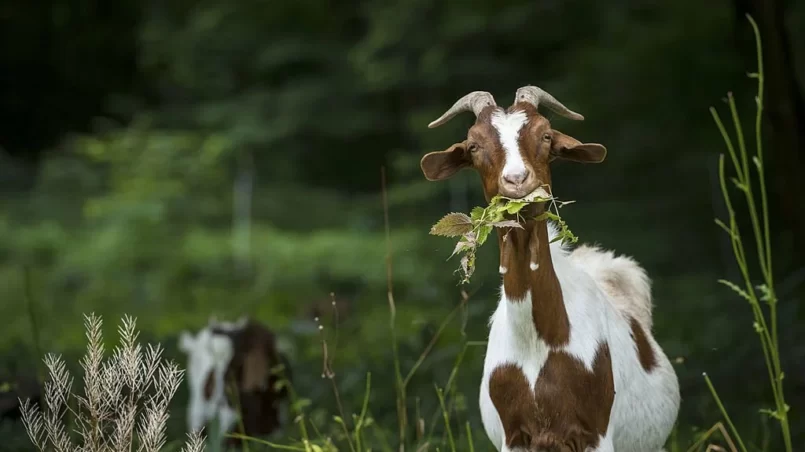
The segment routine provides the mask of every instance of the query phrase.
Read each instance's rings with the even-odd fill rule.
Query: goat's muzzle
[[[510,198],[517,199],[522,198],[532,193],[540,186],[540,182],[531,169],[526,169],[518,174],[502,173],[498,182],[498,190],[500,195]]]

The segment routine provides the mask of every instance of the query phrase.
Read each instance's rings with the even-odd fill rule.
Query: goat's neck
[[[547,224],[545,220],[538,221],[530,220],[524,224],[524,229],[499,230],[500,260],[500,270],[503,275],[503,292],[508,303],[523,303],[530,299],[533,324],[539,337],[551,346],[559,346],[567,343],[569,339],[569,323],[560,284],[555,272],[551,256]]]

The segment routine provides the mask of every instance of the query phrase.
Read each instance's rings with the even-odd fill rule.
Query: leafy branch
[[[461,284],[467,284],[474,272],[477,249],[486,242],[487,238],[494,228],[515,228],[524,229],[523,224],[526,220],[522,214],[522,210],[528,205],[540,203],[550,203],[549,208],[535,218],[536,221],[553,220],[559,228],[559,233],[550,242],[561,240],[568,243],[575,243],[578,239],[570,230],[565,222],[559,215],[559,208],[574,201],[559,201],[543,187],[540,187],[525,197],[516,199],[498,195],[494,196],[486,208],[476,207],[471,210],[470,215],[455,212],[447,214],[431,227],[430,234],[447,237],[460,237],[453,251],[448,259],[458,254],[462,254],[458,271],[461,275]]]

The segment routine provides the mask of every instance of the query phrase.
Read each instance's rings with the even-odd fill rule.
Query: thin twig
[[[382,200],[384,215],[385,238],[386,244],[387,295],[390,312],[390,325],[395,375],[395,384],[397,388],[397,408],[399,428],[399,437],[400,439],[399,450],[404,451],[406,429],[407,425],[406,390],[401,373],[396,331],[396,308],[393,293],[392,250],[391,246],[390,231],[389,212],[387,195],[386,176],[385,167],[381,167],[381,178]]]
[[[24,290],[26,305],[30,322],[31,322],[31,332],[33,339],[35,352],[37,357],[43,357],[40,333],[35,306],[33,292],[33,285],[32,283],[31,270],[26,264],[23,268],[24,284]],[[42,366],[37,359],[37,375],[40,382],[43,380],[44,376]]]
[[[747,449],[742,440],[729,415],[715,389],[708,375],[705,372],[703,375],[708,387],[716,402],[724,418],[734,435],[739,445],[742,452],[747,452]]]

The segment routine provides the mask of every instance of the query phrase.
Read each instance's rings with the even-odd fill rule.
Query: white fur
[[[649,330],[653,327],[652,314],[651,283],[644,269],[632,258],[625,256],[616,256],[613,251],[603,250],[599,247],[587,245],[581,245],[572,251],[569,256],[570,260],[588,272],[599,284],[618,310],[638,320],[645,330]],[[619,280],[622,290],[613,287],[612,280]]]
[[[187,380],[189,389],[189,397],[187,413],[188,430],[193,431],[198,431],[217,415],[219,427],[222,432],[228,431],[234,424],[237,419],[237,413],[228,405],[224,392],[224,375],[234,352],[231,339],[225,336],[213,334],[209,326],[201,330],[196,336],[186,331],[181,333],[179,346],[188,356]],[[212,371],[215,381],[211,398],[205,400],[204,393],[204,387],[207,379]]]
[[[550,245],[553,265],[561,286],[571,330],[569,344],[558,349],[577,358],[590,370],[600,341],[608,341],[611,354],[616,395],[607,433],[594,452],[655,452],[661,450],[676,420],[680,403],[678,380],[670,362],[652,336],[649,326],[651,322],[650,293],[646,291],[645,273],[632,259],[615,257],[612,253],[587,248],[575,255],[556,242]],[[497,450],[506,451],[503,425],[489,395],[489,380],[494,369],[505,362],[520,365],[532,389],[550,350],[549,346],[538,337],[531,316],[532,297],[540,295],[528,292],[523,301],[507,300],[503,291],[498,306],[490,320],[490,330],[480,394],[482,420],[487,434]],[[646,373],[639,362],[627,315],[635,315],[642,324],[658,364],[650,373]],[[614,272],[626,279],[632,289],[618,301],[604,290],[604,280]],[[549,223],[549,237],[556,237],[556,229]]]
[[[492,113],[491,120],[492,126],[497,130],[501,144],[505,152],[505,161],[502,173],[503,177],[521,175],[526,172],[526,166],[521,154],[519,144],[519,138],[520,130],[527,121],[527,117],[525,111],[516,111],[508,114],[501,110],[498,110]]]

